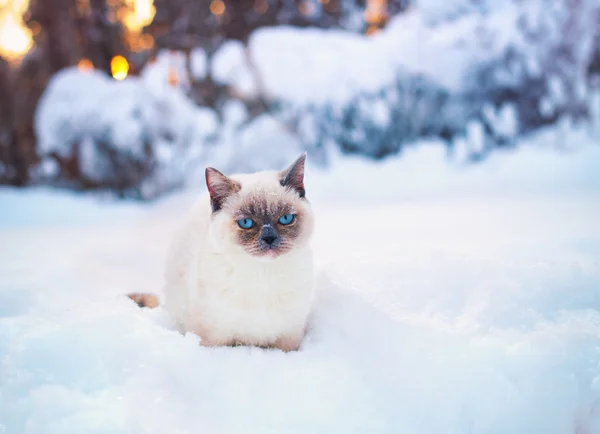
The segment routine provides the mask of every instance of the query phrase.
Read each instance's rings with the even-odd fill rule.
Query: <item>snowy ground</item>
[[[182,336],[171,329],[162,310],[141,310],[122,294],[133,291],[161,293],[163,259],[167,241],[194,195],[188,192],[153,204],[112,203],[49,190],[0,190],[0,433],[248,433],[600,434],[600,168],[600,149],[596,146],[563,155],[523,147],[518,153],[494,158],[488,164],[464,173],[430,162],[436,152],[425,147],[409,156],[377,165],[356,160],[340,161],[330,173],[308,172],[307,191],[317,210],[318,226],[314,244],[319,262],[318,293],[310,332],[300,352],[290,354],[253,348],[201,348],[195,335]]]

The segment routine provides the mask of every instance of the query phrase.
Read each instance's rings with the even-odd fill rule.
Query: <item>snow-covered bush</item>
[[[302,29],[283,27],[261,29],[252,34],[246,56],[241,49],[233,50],[227,43],[215,57],[215,73],[220,83],[231,86],[238,95],[254,96],[257,91],[247,60],[251,57],[256,75],[260,80],[262,97],[271,102],[271,113],[296,132],[305,147],[313,153],[313,158],[325,161],[328,147],[335,146],[347,153],[357,153],[377,159],[399,152],[405,144],[425,136],[437,136],[447,139],[466,133],[467,120],[477,116],[477,107],[463,95],[463,81],[474,59],[489,58],[490,53],[473,43],[465,48],[459,44],[472,36],[473,21],[448,23],[440,28],[431,26],[424,15],[418,10],[393,19],[384,31],[372,38],[340,30]],[[448,34],[450,38],[439,37]]]
[[[226,103],[222,111],[223,121],[218,139],[210,149],[207,158],[210,164],[226,172],[251,172],[265,170],[275,170],[285,167],[298,156],[302,148],[297,136],[288,130],[282,122],[267,114],[263,114],[251,119],[243,103],[233,100]]]
[[[151,198],[181,185],[201,172],[205,165],[211,164],[228,171],[247,171],[283,167],[301,152],[298,140],[287,131],[282,123],[266,114],[250,119],[243,104],[230,101],[219,116],[211,109],[196,106],[186,97],[181,88],[169,86],[165,75],[168,71],[159,61],[145,69],[141,78],[128,78],[120,82],[113,80],[100,72],[66,69],[55,75],[45,92],[37,109],[35,124],[41,161],[36,172],[39,181],[85,189],[93,188],[113,190],[124,196]]]
[[[515,33],[499,55],[481,64],[473,65],[467,92],[482,104],[488,103],[498,107],[507,104],[513,106],[522,132],[528,132],[543,125],[556,122],[560,117],[567,116],[576,121],[590,116],[591,106],[592,67],[600,41],[600,3],[593,0],[537,0],[514,5],[516,11],[510,24]]]
[[[397,79],[377,92],[360,94],[341,105],[333,103],[309,106],[299,111],[290,105],[283,115],[286,122],[294,125],[299,136],[309,149],[326,159],[326,155],[321,155],[331,146],[337,146],[345,153],[356,153],[377,159],[400,152],[403,146],[422,137],[434,136],[448,138],[460,133],[468,116],[458,98],[451,96],[449,92],[425,77],[398,73]]]
[[[131,78],[118,83],[98,71],[82,72],[75,69],[67,69],[57,74],[49,84],[38,106],[35,125],[38,142],[38,151],[44,163],[39,176],[83,188],[104,187],[116,190],[122,194],[148,198],[167,190],[179,184],[186,169],[191,145],[207,139],[215,130],[216,122],[212,114],[197,108],[181,93],[172,88],[167,92],[158,92],[141,79]]]
[[[394,17],[383,31],[371,37],[340,30],[301,29],[286,27],[260,29],[251,36],[248,50],[263,86],[263,97],[271,101],[272,113],[294,128],[306,147],[324,159],[323,150],[330,145],[340,147],[343,151],[378,158],[400,151],[404,145],[421,137],[436,136],[446,139],[451,149],[457,139],[476,143],[464,157],[469,161],[479,161],[494,149],[514,145],[518,136],[567,115],[575,119],[586,118],[591,111],[590,73],[600,42],[600,4],[592,0],[536,0],[529,2],[509,0],[454,1],[420,0],[406,13]],[[232,60],[233,50],[227,50],[227,62],[220,62],[218,69],[220,81],[251,97],[256,91],[249,79],[248,66],[241,54]]]

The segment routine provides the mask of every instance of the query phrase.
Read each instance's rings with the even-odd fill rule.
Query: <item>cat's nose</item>
[[[262,240],[269,245],[272,245],[275,241],[277,238],[277,236],[270,235],[266,235],[262,237]]]

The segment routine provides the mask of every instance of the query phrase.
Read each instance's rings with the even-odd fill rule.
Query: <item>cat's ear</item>
[[[280,173],[280,184],[285,187],[295,190],[301,198],[305,198],[304,177],[304,171],[305,167],[306,153],[304,153],[288,168]]]
[[[205,172],[206,182],[210,197],[212,210],[214,212],[220,210],[225,200],[232,194],[236,193],[241,189],[241,185],[237,182],[227,177],[214,168],[208,167]]]

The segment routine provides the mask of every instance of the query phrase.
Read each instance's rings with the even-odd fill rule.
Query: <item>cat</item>
[[[304,337],[314,293],[313,256],[310,244],[314,222],[312,207],[306,197],[304,183],[305,153],[288,168],[282,172],[272,171],[226,176],[214,168],[207,168],[205,174],[208,193],[193,211],[190,218],[177,234],[167,262],[164,309],[174,318],[181,332],[191,332],[200,336],[200,344],[206,346],[225,346],[244,345],[276,348],[287,352],[299,349]],[[158,301],[144,299],[145,294],[130,294],[131,299],[142,305]]]

